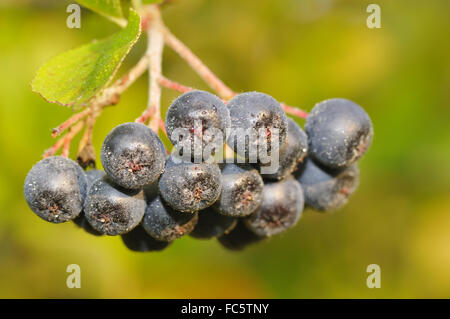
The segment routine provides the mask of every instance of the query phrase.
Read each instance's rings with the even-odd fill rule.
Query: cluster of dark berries
[[[371,120],[361,107],[347,99],[330,99],[316,105],[307,118],[304,132],[293,120],[287,118],[280,104],[273,98],[263,93],[251,92],[237,95],[225,105],[217,96],[203,91],[192,91],[179,96],[168,109],[166,120],[167,133],[175,149],[168,157],[163,144],[156,134],[144,124],[126,123],[113,128],[104,141],[100,155],[104,172],[95,169],[84,172],[76,162],[60,156],[49,157],[35,164],[26,178],[24,187],[25,197],[31,209],[40,217],[50,222],[59,223],[70,220],[94,235],[120,235],[128,248],[135,251],[157,251],[163,249],[176,239],[188,234],[193,237],[202,239],[217,238],[224,247],[235,250],[285,231],[297,223],[306,205],[320,211],[336,210],[345,204],[358,185],[359,173],[357,161],[367,150],[372,140],[373,130]],[[233,152],[233,156],[220,161],[217,154],[223,154],[225,143]]]

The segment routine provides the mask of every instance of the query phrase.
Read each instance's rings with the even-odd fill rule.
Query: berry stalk
[[[288,114],[301,118],[306,119],[308,115],[308,113],[296,107],[294,107],[281,103],[281,105],[284,111]]]
[[[158,79],[160,78],[162,71],[162,56],[164,44],[164,40],[161,31],[162,27],[161,14],[157,5],[152,5],[147,8],[151,18],[151,19],[148,25],[148,37],[149,39],[148,43],[149,65],[149,93],[148,110],[151,115],[149,126],[157,133],[160,126],[160,122],[161,116],[160,112],[161,88]]]
[[[91,115],[83,137],[81,141],[84,145],[89,144],[92,138],[93,127],[96,119],[101,113],[104,107],[114,105],[119,102],[121,94],[139,78],[145,71],[149,70],[149,95],[147,108],[135,122],[144,123],[150,120],[149,127],[156,132],[160,129],[166,134],[160,111],[161,95],[161,86],[183,93],[189,92],[195,89],[165,78],[162,74],[162,56],[164,43],[170,47],[188,63],[191,67],[225,102],[237,95],[215,75],[187,46],[171,33],[162,20],[159,5],[148,5],[143,10],[143,19],[142,23],[146,30],[149,38],[147,52],[131,70],[112,85],[104,90],[91,101],[90,107],[72,116],[52,131],[52,137],[56,137],[82,120]],[[297,117],[306,118],[308,114],[300,109],[285,104],[281,104],[286,113]],[[62,138],[46,152],[43,156],[51,156],[64,145],[66,139]],[[83,149],[82,145],[78,149]]]
[[[194,88],[186,86],[174,81],[170,80],[163,76],[161,76],[159,80],[160,85],[166,88],[171,89],[178,92],[182,93],[186,93],[194,90]]]
[[[220,80],[199,58],[183,43],[176,37],[164,26],[162,30],[164,38],[166,44],[170,47],[188,63],[191,67],[213,90],[217,92],[220,97],[227,100],[232,98],[234,95],[233,91]]]
[[[193,88],[188,86],[184,85],[166,78],[167,77],[161,76],[159,80],[160,85],[166,88],[182,93],[190,92],[196,89]],[[301,118],[306,119],[308,113],[296,107],[290,106],[286,104],[282,103],[281,104],[281,105],[284,111],[288,114]],[[233,92],[233,96],[237,94]]]
[[[82,129],[85,124],[85,122],[79,122],[78,124],[70,128],[68,133],[65,136],[63,145],[62,156],[67,158],[69,157],[69,153],[70,147],[71,142],[78,132]]]
[[[83,127],[85,123],[84,122],[79,122],[75,125],[71,127],[70,128],[68,133],[62,137],[51,147],[43,154],[43,158],[46,158],[55,154],[62,146],[63,148],[63,156],[68,157],[68,150],[70,146],[70,143],[74,137]]]
[[[91,106],[82,111],[75,114],[58,126],[52,130],[52,137],[57,137],[66,130],[76,124],[87,116],[93,113],[94,121],[101,113],[104,107],[117,104],[120,98],[120,95],[134,83],[147,69],[149,61],[148,55],[146,53],[133,68],[126,74],[119,79],[112,85],[106,89],[91,102]],[[58,151],[62,146],[64,142],[64,137],[59,140],[49,149],[43,154],[44,158],[52,155]],[[88,134],[92,135],[92,131],[90,128]],[[91,139],[90,135],[87,139]]]
[[[58,136],[65,131],[65,130],[85,117],[91,112],[91,108],[87,108],[87,109],[75,114],[68,119],[57,127],[52,129],[52,137],[54,138]]]

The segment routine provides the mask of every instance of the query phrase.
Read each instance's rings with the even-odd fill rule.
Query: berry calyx
[[[151,129],[144,125],[139,123],[124,123],[114,128],[105,139],[101,151],[101,160],[105,171],[112,181],[118,185],[128,189],[139,189],[156,181],[163,171],[164,167],[165,156],[160,139]]]
[[[287,178],[279,182],[265,183],[263,191],[263,202],[258,210],[244,220],[245,225],[258,236],[263,237],[269,237],[281,233],[294,226],[298,221],[301,216],[304,206],[304,199],[302,187],[291,175]]]

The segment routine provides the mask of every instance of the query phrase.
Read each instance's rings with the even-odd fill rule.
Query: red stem
[[[58,139],[56,143],[49,149],[43,154],[43,158],[45,158],[53,155],[62,147],[63,147],[62,156],[68,157],[69,153],[70,145],[71,142],[78,132],[82,129],[85,124],[84,120],[83,122],[79,122],[75,125],[71,127],[68,133],[62,137]]]
[[[177,91],[181,93],[185,93],[194,90],[193,88],[189,87],[168,79],[164,77],[160,77],[159,82],[161,86]],[[287,105],[283,103],[281,105],[285,112],[288,114],[301,118],[306,119],[308,113],[298,108]]]
[[[306,119],[308,115],[308,113],[298,108],[287,105],[283,103],[281,103],[282,108],[283,108],[286,113],[300,118]]]
[[[163,133],[167,136],[167,132],[166,130],[164,121],[160,118],[159,121],[159,127]]]
[[[68,128],[86,116],[91,112],[91,108],[86,108],[86,109],[80,112],[75,114],[68,119],[57,127],[52,130],[52,137],[54,138],[58,136]]]
[[[169,89],[170,89],[183,93],[189,92],[194,90],[193,88],[186,86],[185,86],[181,84],[170,80],[164,77],[160,77],[159,80],[160,85]]]

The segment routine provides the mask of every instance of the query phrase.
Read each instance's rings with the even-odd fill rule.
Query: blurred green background
[[[346,97],[362,105],[370,115],[374,123],[375,135],[371,149],[361,162],[361,185],[345,209],[332,214],[321,214],[307,210],[298,225],[287,233],[238,253],[225,250],[215,241],[200,241],[188,237],[178,240],[167,250],[157,253],[133,253],[124,247],[119,237],[93,237],[70,223],[55,225],[44,222],[31,212],[23,197],[23,181],[28,171],[54,141],[50,136],[51,129],[71,115],[71,109],[47,103],[39,96],[31,92],[29,84],[39,66],[58,53],[115,32],[119,28],[107,20],[86,10],[82,10],[82,29],[69,29],[65,26],[67,1],[1,1],[0,8],[0,223],[0,297],[51,298],[93,297],[106,298],[317,298],[363,298],[450,297],[450,41],[450,1],[376,1],[381,7],[382,29],[367,29],[366,24],[368,1],[328,0],[180,0],[165,8],[163,14],[166,24],[228,84],[236,91],[258,90],[270,94],[279,100],[309,110],[317,102],[330,97]],[[97,156],[103,139],[115,125],[136,119],[146,106],[146,75],[125,93],[119,105],[105,109],[96,126],[94,136]],[[208,89],[171,49],[166,48],[163,69],[166,76],[191,86]],[[373,263],[381,265],[381,289],[366,288],[366,266]],[[81,265],[82,289],[68,289],[66,267],[74,263]],[[144,36],[133,50],[121,68],[121,72],[135,64],[146,45]],[[177,93],[163,90],[164,111]],[[75,142],[70,156],[75,157]]]

